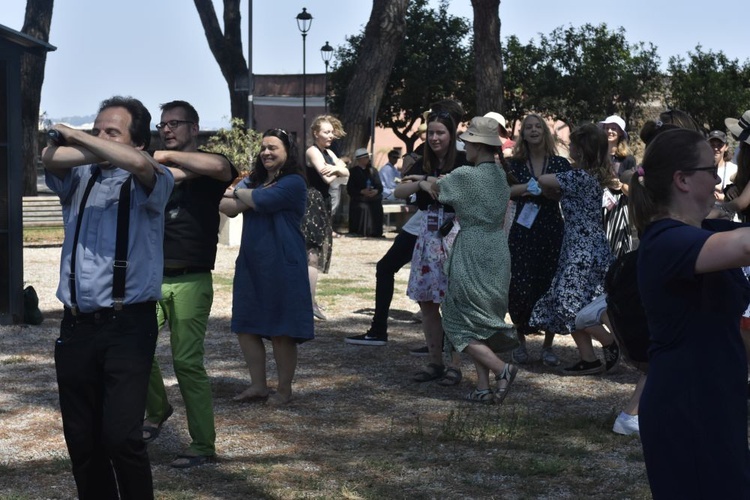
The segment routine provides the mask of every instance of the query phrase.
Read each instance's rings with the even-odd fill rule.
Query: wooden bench
[[[26,228],[61,228],[64,226],[61,205],[58,196],[29,196],[23,198],[22,204],[23,214],[23,226]]]
[[[382,205],[385,219],[384,224],[386,227],[391,226],[391,215],[395,215],[395,224],[396,230],[399,230],[418,209],[415,205],[410,205],[398,203],[385,203]]]

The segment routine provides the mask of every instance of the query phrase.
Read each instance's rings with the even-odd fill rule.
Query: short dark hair
[[[142,146],[144,150],[149,147],[151,139],[150,125],[151,119],[151,115],[141,101],[132,97],[114,96],[103,101],[100,105],[98,112],[100,113],[106,109],[114,107],[121,107],[126,109],[131,116],[131,123],[129,129],[132,142],[137,146]]]
[[[199,124],[199,116],[195,108],[191,104],[186,101],[180,100],[174,100],[169,102],[161,104],[160,108],[162,112],[165,112],[175,108],[181,108],[186,111],[187,119],[195,123],[195,124]]]

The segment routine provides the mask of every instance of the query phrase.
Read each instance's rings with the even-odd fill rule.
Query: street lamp
[[[306,47],[306,37],[311,25],[313,19],[312,15],[307,12],[306,8],[303,8],[301,13],[299,13],[296,17],[298,28],[302,35],[303,47],[303,140],[302,149],[305,150],[306,146],[306,65],[305,61]]]
[[[325,44],[320,50],[322,59],[325,65],[324,96],[324,101],[325,113],[328,114],[328,88],[327,77],[329,65],[333,55],[333,49],[327,40]]]

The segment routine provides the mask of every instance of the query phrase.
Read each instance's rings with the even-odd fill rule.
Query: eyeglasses
[[[718,167],[716,166],[712,166],[710,167],[699,167],[684,169],[680,169],[683,171],[706,171],[710,173],[714,176],[718,176]]]
[[[194,124],[194,121],[182,120],[171,120],[167,122],[161,122],[155,125],[157,130],[161,130],[168,126],[170,130],[174,130],[178,128],[181,124],[185,123]]]

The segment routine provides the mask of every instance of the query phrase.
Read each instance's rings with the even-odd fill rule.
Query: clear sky
[[[95,113],[100,101],[114,94],[131,95],[142,100],[154,116],[158,116],[158,104],[175,99],[185,99],[194,104],[202,118],[204,129],[225,124],[230,111],[226,84],[210,51],[193,2],[189,0],[56,0],[49,42],[58,49],[48,55],[41,109],[53,118]],[[670,56],[686,54],[701,43],[704,50],[723,51],[729,58],[744,61],[750,57],[749,44],[742,42],[750,14],[750,1],[713,8],[705,2],[668,0],[631,0],[619,2],[596,0],[555,1],[551,0],[502,0],[500,7],[502,39],[514,33],[524,43],[541,33],[548,34],[557,26],[607,23],[610,28],[625,27],[628,42],[651,42],[657,46],[663,67]],[[372,3],[365,0],[260,0],[253,3],[253,70],[255,74],[293,74],[302,72],[302,40],[294,18],[305,6],[314,18],[307,38],[307,73],[322,73],[324,68],[319,49],[328,41],[335,47],[344,43],[346,36],[359,33],[368,20]],[[27,0],[4,0],[0,14],[0,24],[21,31]],[[451,0],[449,9],[452,14],[472,19],[470,0]],[[246,0],[242,2],[244,50],[247,58]],[[220,21],[222,17],[222,0],[214,0]]]

